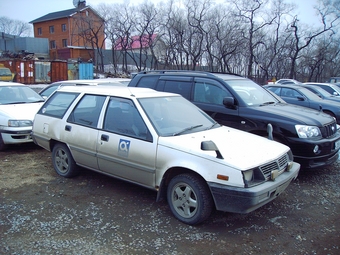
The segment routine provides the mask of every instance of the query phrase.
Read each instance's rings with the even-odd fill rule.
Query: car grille
[[[263,165],[259,167],[263,174],[266,179],[267,180],[271,178],[271,172],[274,170],[278,170],[280,174],[282,172],[286,169],[286,168],[288,164],[288,156],[289,155],[285,154],[283,156],[274,161],[267,164]]]
[[[336,122],[333,122],[333,123],[326,125],[325,126],[321,128],[321,132],[323,137],[326,138],[333,136],[337,131],[337,127]]]

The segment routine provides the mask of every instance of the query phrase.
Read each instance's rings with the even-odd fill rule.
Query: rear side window
[[[289,88],[282,88],[281,91],[281,96],[286,97],[295,98],[299,97],[303,97],[303,95],[302,95],[297,91],[293,89]]]
[[[137,87],[149,88],[154,89],[156,86],[156,84],[158,80],[158,76],[144,76],[146,77],[142,77],[139,81],[137,85]]]
[[[319,87],[320,87],[328,92],[333,95],[335,91],[330,87],[328,86],[319,85]]]
[[[185,98],[189,100],[190,100],[191,89],[192,87],[192,82],[178,81],[166,81],[164,87],[164,91],[167,92],[176,93],[181,95]]]
[[[68,122],[91,127],[96,128],[98,123],[99,116],[103,105],[106,98],[106,96],[94,95],[85,95],[80,101],[74,109],[67,120]]]
[[[75,99],[76,99],[79,94],[80,93],[73,93],[57,92],[51,96],[45,103],[38,113],[39,114],[45,115],[62,119],[67,110]]]

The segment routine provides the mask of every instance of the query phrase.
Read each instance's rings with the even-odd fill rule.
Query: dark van
[[[334,163],[338,158],[338,153],[340,146],[340,133],[335,119],[329,115],[323,112],[295,105],[288,104],[251,80],[237,75],[191,71],[162,71],[141,72],[135,75],[128,86],[151,88],[160,91],[178,93],[199,107],[221,124],[262,136],[268,136],[290,147],[293,153],[295,161],[300,163],[303,168],[316,168]]]

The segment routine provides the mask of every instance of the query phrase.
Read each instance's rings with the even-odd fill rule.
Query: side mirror
[[[305,98],[301,97],[297,97],[298,100],[301,101],[305,101]]]
[[[215,151],[216,153],[216,158],[223,159],[224,159],[215,143],[212,141],[202,141],[201,144],[201,150],[206,151]]]
[[[235,99],[232,97],[226,97],[224,98],[223,99],[223,105],[227,107],[228,108],[234,108],[234,110],[236,106],[235,105]]]

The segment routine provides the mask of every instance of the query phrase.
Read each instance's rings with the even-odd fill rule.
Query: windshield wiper
[[[270,105],[271,104],[275,104],[275,102],[271,101],[270,102],[266,102],[260,105],[261,106]]]
[[[173,136],[176,136],[185,132],[193,129],[199,127],[204,126],[202,124],[198,124],[200,125],[191,126],[184,129],[180,131],[173,134]]]
[[[211,129],[216,125],[222,126],[217,122],[216,122],[213,124],[208,128],[206,129],[209,130]]]
[[[24,104],[29,102],[21,101],[17,101],[19,102],[11,102],[6,104]]]

